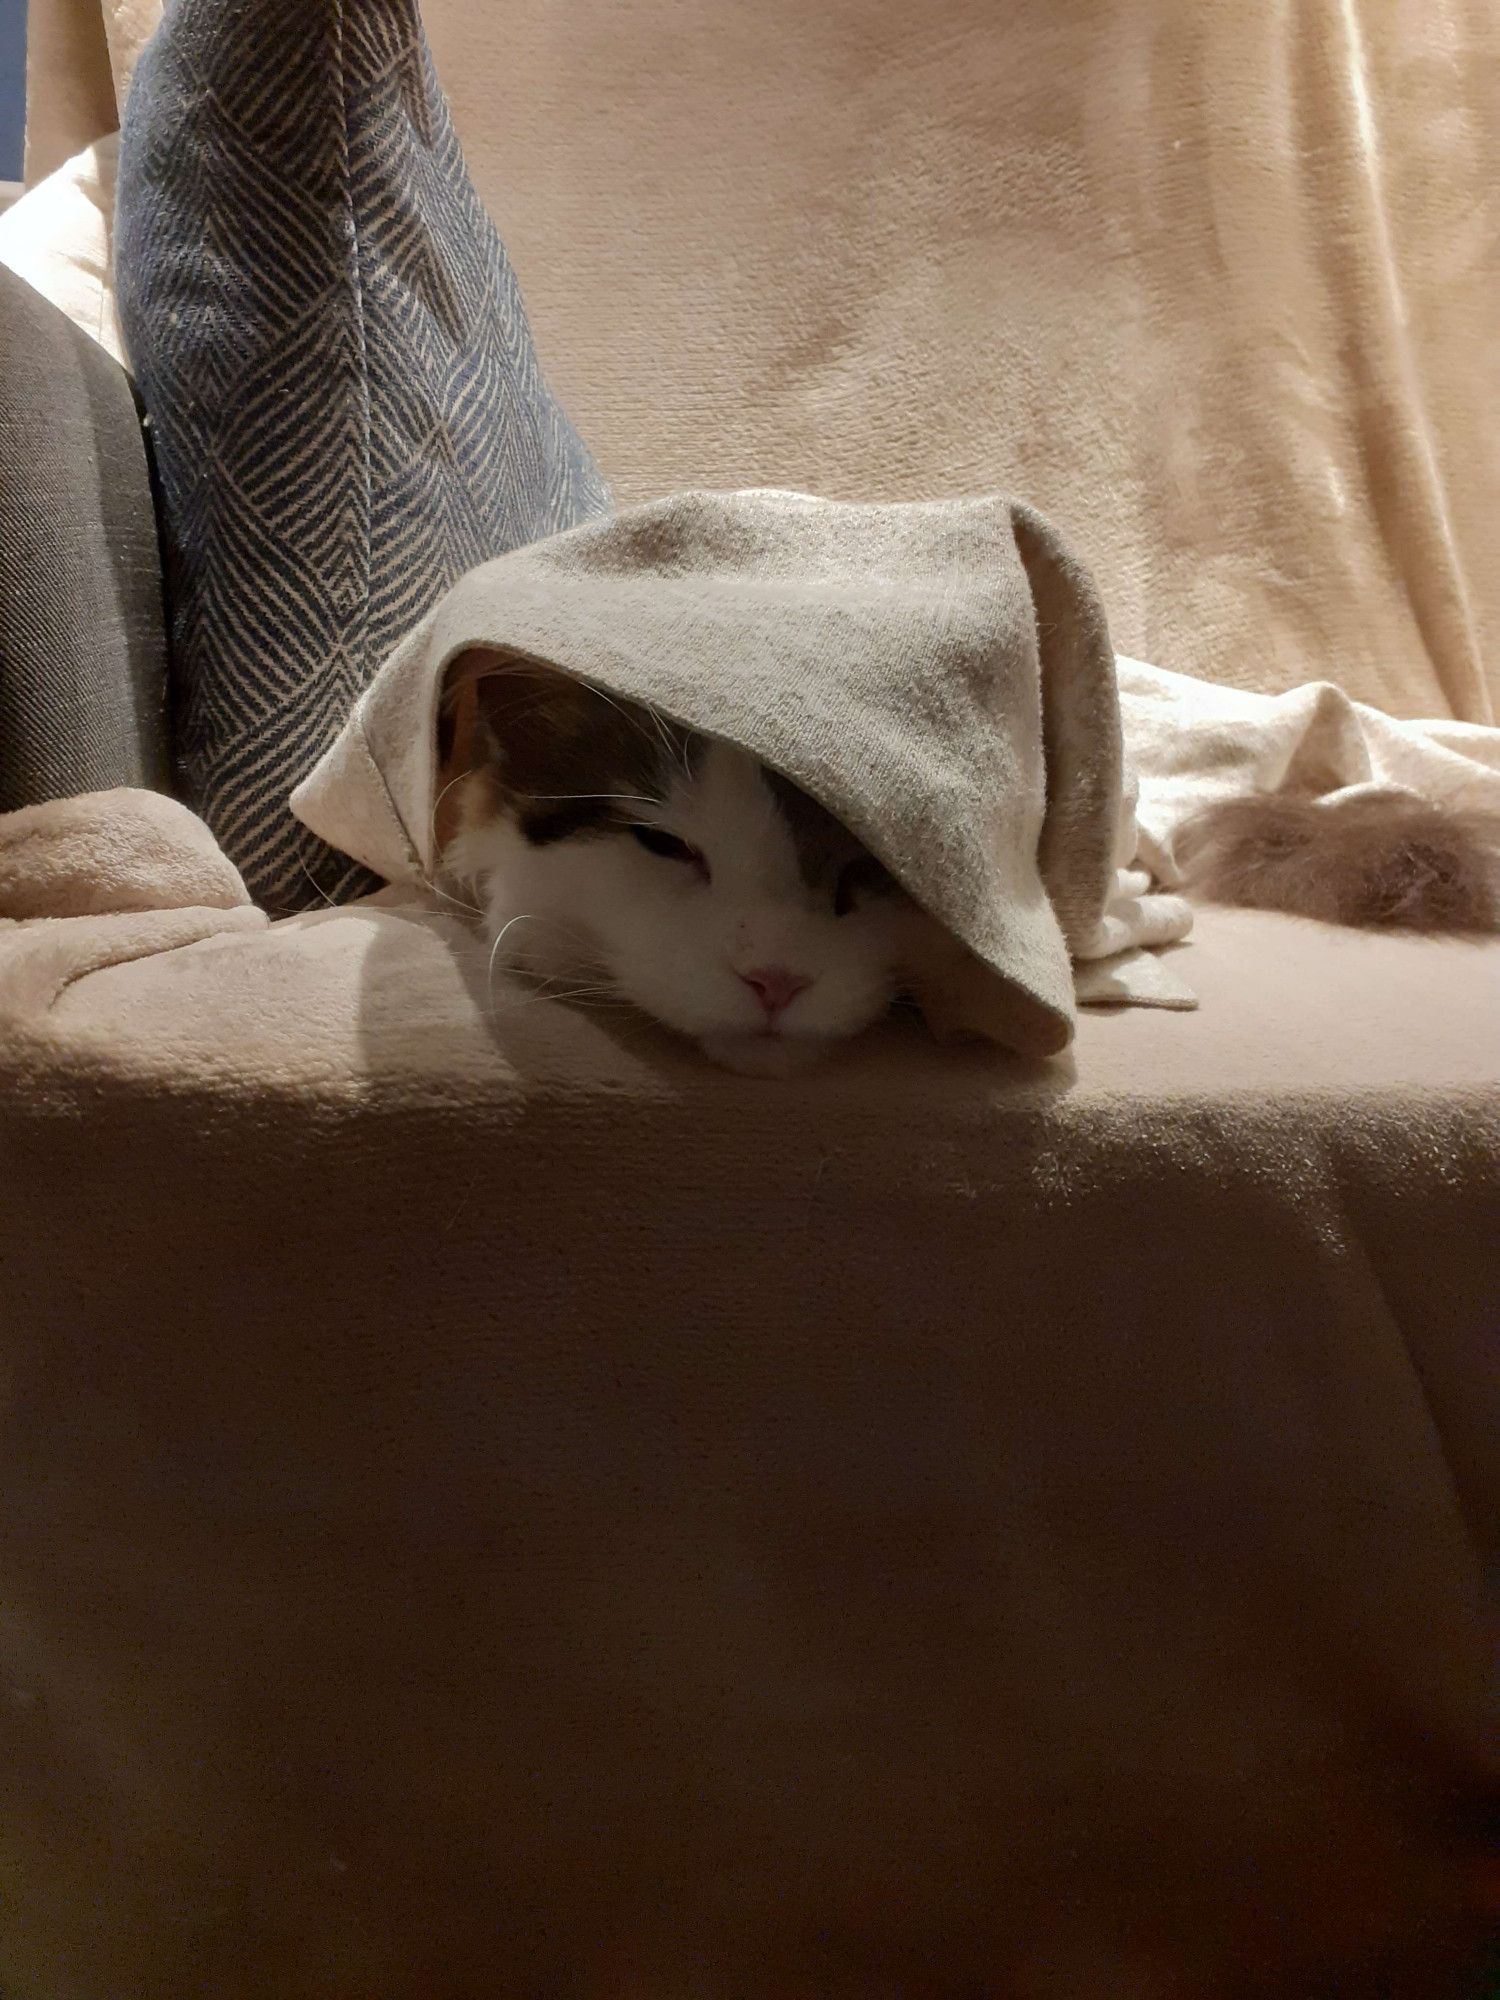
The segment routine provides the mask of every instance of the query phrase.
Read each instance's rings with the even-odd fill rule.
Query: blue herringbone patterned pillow
[[[590,457],[540,375],[514,273],[469,179],[412,0],[172,0],[136,74],[122,136],[116,258],[122,323],[156,443],[164,512],[179,764],[184,788],[267,907],[285,911],[369,885],[290,817],[286,796],[319,756],[387,652],[463,570],[605,508],[608,498]]]

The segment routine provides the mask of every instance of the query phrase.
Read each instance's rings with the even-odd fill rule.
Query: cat
[[[497,963],[555,993],[623,1001],[691,1041],[721,1067],[753,1075],[790,1075],[882,1018],[899,996],[908,899],[881,863],[820,804],[750,754],[557,672],[516,661],[468,682],[477,711],[444,847],[445,872],[452,887],[479,903]],[[453,710],[449,703],[445,749],[452,755]]]

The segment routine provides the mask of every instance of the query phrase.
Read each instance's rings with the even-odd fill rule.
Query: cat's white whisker
[[[656,729],[667,755],[669,763],[680,763],[685,778],[691,780],[691,771],[687,761],[686,740],[681,738],[675,745],[670,734],[656,710],[648,704],[643,704],[644,710]]]
[[[429,893],[445,902],[452,904],[469,916],[482,917],[484,913],[480,905],[466,901],[447,890],[435,876],[423,876],[422,887]]]
[[[612,1007],[624,1012],[630,1006],[611,984],[586,984],[555,991],[553,981],[542,978],[539,984],[527,986],[515,996],[515,1010],[542,1001],[565,1002],[604,1011]]]
[[[536,992],[546,994],[561,982],[571,978],[580,983],[570,990],[579,991],[614,992],[618,990],[616,982],[607,976],[596,976],[594,967],[580,965],[573,970],[548,973],[525,967],[513,968],[517,976],[533,984]]]
[[[461,771],[445,784],[434,800],[429,829],[429,837],[432,848],[436,852],[437,842],[436,820],[443,801],[451,790],[472,773]]]
[[[629,722],[648,741],[652,740],[637,715],[598,688],[590,688],[592,692]],[[649,716],[671,757],[671,743],[655,711],[647,704],[640,704],[643,712]]]
[[[325,905],[333,910],[340,907],[328,893],[317,881],[300,853],[297,858],[302,871],[315,891],[322,899]]]
[[[501,926],[495,938],[491,956],[491,963],[509,931],[517,924],[524,921],[536,921],[532,913],[522,912],[512,916]]]
[[[529,996],[532,1000],[544,1000],[562,1003],[588,1003],[597,1007],[613,1005],[623,1008],[629,1004],[610,987],[580,987],[557,991],[538,989]]]
[[[641,726],[637,717],[627,708],[600,689],[586,683],[590,692],[618,713],[634,727],[641,731]]]
[[[480,906],[466,901],[450,893],[436,882],[429,880],[425,885],[431,893],[446,902],[450,903],[468,915],[475,917],[483,916],[483,912]]]
[[[492,1010],[494,1003],[494,980],[496,960],[507,934],[518,923],[529,920],[530,913],[521,912],[511,917],[498,931],[493,942],[488,962],[487,973],[487,992]]]
[[[648,795],[600,792],[594,793],[552,794],[528,793],[523,796],[530,802],[540,803],[561,802],[604,802],[643,803],[649,805],[659,805],[661,801]]]

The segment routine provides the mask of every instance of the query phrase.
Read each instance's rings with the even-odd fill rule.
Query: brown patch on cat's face
[[[457,661],[444,711],[453,718],[455,735],[466,705],[473,707],[466,764],[484,788],[484,808],[513,818],[533,845],[542,845],[595,831],[611,830],[633,817],[635,807],[663,799],[674,770],[682,771],[691,755],[691,733],[636,705],[605,694],[557,670],[520,659],[505,661],[491,655]]]
[[[836,901],[853,897],[896,893],[896,883],[881,863],[817,800],[777,772],[766,767],[765,780],[790,831],[803,881],[811,891],[832,895]]]

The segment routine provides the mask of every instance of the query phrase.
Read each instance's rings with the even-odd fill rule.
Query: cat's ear
[[[479,716],[477,697],[477,676],[471,665],[483,656],[470,651],[453,662],[446,675],[438,706],[437,735],[437,782],[439,789],[453,784],[475,766],[476,735]]]
[[[587,711],[587,695],[578,682],[550,665],[492,649],[472,648],[457,656],[447,671],[439,716],[439,763],[455,776],[490,762],[527,762],[527,747],[531,742],[552,742],[577,732]]]
[[[555,734],[562,716],[574,702],[567,678],[548,667],[491,649],[471,648],[457,656],[447,669],[438,710],[434,830],[440,852],[456,832],[463,818],[465,795],[473,789],[462,780],[482,781],[485,772],[499,776],[506,764],[505,742],[515,743],[515,731],[528,726],[533,734],[549,729]]]
[[[474,786],[489,783],[491,798],[556,789],[557,761],[597,728],[599,703],[590,688],[546,663],[493,649],[471,648],[456,657],[446,673],[438,718],[437,795],[441,802],[437,832],[441,844],[450,821],[455,828],[462,816],[464,796],[473,797]]]

